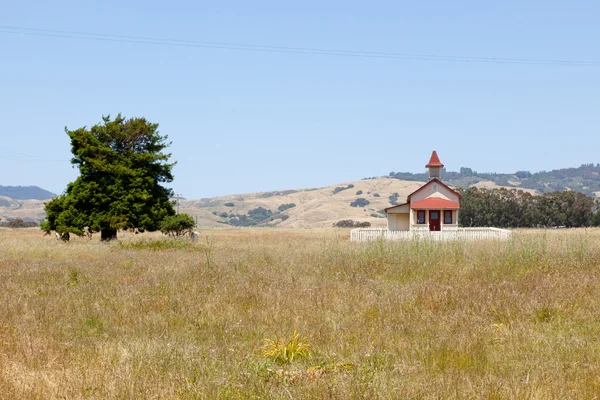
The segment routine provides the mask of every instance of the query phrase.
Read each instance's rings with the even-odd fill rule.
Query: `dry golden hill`
[[[397,202],[401,203],[405,201],[407,195],[419,188],[424,182],[398,180],[394,178],[384,177],[380,178],[341,183],[323,188],[287,190],[241,194],[195,200],[181,200],[179,210],[197,218],[199,228],[227,227],[231,216],[247,216],[250,211],[261,207],[275,214],[268,225],[287,228],[326,228],[341,220],[350,219],[359,222],[370,222],[373,227],[386,227],[386,220],[382,209],[391,206],[390,198],[394,193],[398,193]],[[17,200],[0,196],[0,216],[3,220],[18,218],[28,220],[41,221],[45,217],[43,200]],[[365,198],[369,203],[364,207],[351,207],[350,204],[359,198]],[[473,186],[491,189],[498,186],[490,181],[482,181]],[[279,212],[279,207],[285,204],[293,204],[296,206]]]
[[[238,215],[247,215],[249,211],[261,207],[276,213],[281,205],[288,204],[296,205],[280,213],[287,216],[287,220],[275,219],[269,224],[280,227],[291,228],[316,228],[331,227],[335,222],[346,219],[363,222],[367,221],[376,227],[386,227],[386,220],[381,211],[391,205],[390,196],[398,192],[398,202],[403,202],[408,194],[419,188],[424,182],[404,181],[391,178],[379,178],[352,182],[347,182],[316,189],[310,189],[288,190],[234,195],[196,200],[181,200],[180,211],[187,213],[197,218],[199,228],[217,227],[228,221],[231,214]],[[358,198],[364,198],[370,202],[364,207],[351,207],[350,204]],[[336,188],[347,188],[336,193]]]
[[[20,218],[26,220],[41,221],[45,217],[44,206],[44,201],[40,200],[16,200],[6,197],[0,196],[0,218],[3,220]]]

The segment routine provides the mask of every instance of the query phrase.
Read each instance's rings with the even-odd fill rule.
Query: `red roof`
[[[443,168],[444,166],[439,159],[439,158],[435,150],[433,150],[429,163],[426,166],[426,168],[435,167],[441,167]]]
[[[460,208],[459,203],[450,200],[437,197],[428,197],[428,198],[412,203],[411,206],[412,209],[429,209],[452,210],[456,210]]]

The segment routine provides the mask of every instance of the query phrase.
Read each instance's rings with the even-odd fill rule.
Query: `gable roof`
[[[429,163],[426,166],[426,168],[435,167],[439,167],[443,168],[444,166],[444,164],[442,164],[437,154],[436,150],[433,150]]]
[[[411,202],[410,201],[411,196],[415,194],[429,185],[435,182],[436,183],[440,184],[455,194],[461,199],[463,197],[458,192],[451,188],[440,180],[440,179],[436,178],[432,178],[431,180],[422,186],[418,189],[407,196],[407,202]]]

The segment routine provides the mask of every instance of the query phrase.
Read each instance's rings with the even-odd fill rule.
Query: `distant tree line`
[[[459,224],[466,227],[492,226],[497,227],[547,227],[554,226],[577,227],[600,226],[600,202],[585,194],[572,191],[556,191],[535,195],[521,190],[504,188],[489,190],[473,187],[466,189],[458,189],[462,196],[459,218]]]
[[[0,222],[0,227],[16,229],[19,228],[28,228],[37,227],[40,225],[36,222],[32,221],[24,221],[24,220],[20,218],[16,218],[16,219],[5,221]]]
[[[587,163],[577,168],[567,168],[533,173],[521,170],[514,173],[481,173],[462,166],[458,172],[442,170],[442,180],[453,186],[466,188],[473,184],[483,180],[489,180],[500,186],[506,186],[520,188],[533,189],[541,193],[571,189],[590,195],[600,190],[600,164]],[[428,181],[427,173],[390,172],[389,176],[397,179],[411,181]]]

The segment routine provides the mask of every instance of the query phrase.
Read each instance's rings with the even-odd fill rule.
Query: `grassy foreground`
[[[522,231],[509,242],[433,243],[349,243],[347,231],[204,230],[198,243],[180,242],[172,245],[157,234],[130,236],[109,244],[77,239],[65,245],[36,231],[0,231],[0,398],[29,399],[86,398],[94,399],[251,398],[307,399],[312,398],[599,398],[600,386],[600,230]],[[305,349],[291,362],[264,355],[265,339],[291,338],[295,329]]]

